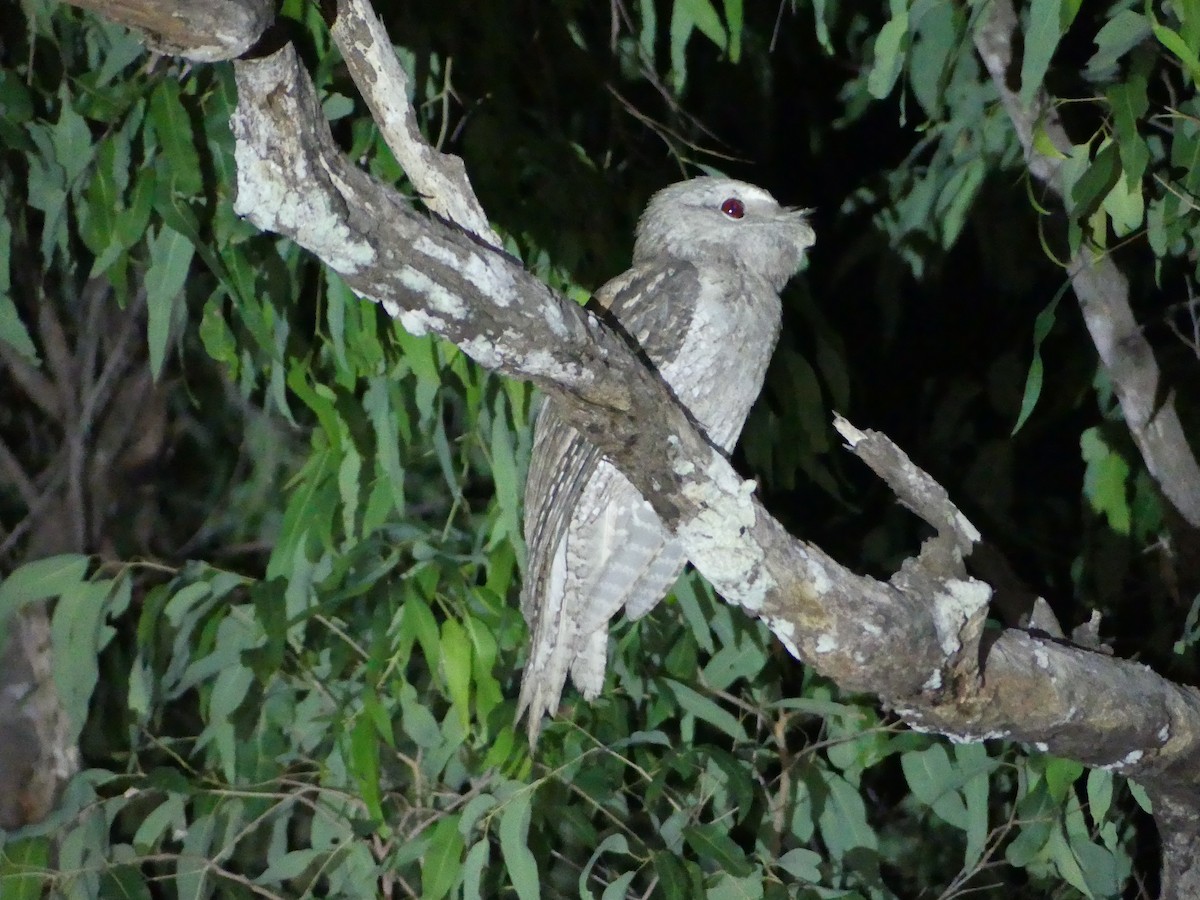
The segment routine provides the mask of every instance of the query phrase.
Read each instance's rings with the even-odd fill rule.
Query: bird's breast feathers
[[[691,311],[683,325],[680,350],[671,360],[660,366],[662,376],[712,440],[727,451],[735,442],[750,408],[761,389],[767,366],[778,335],[780,312],[779,297],[769,286],[729,275],[706,277],[702,273],[698,280],[699,288],[691,303]]]

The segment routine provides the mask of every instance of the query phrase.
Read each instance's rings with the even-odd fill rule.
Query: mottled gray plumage
[[[655,194],[638,224],[632,268],[603,286],[595,296],[638,345],[714,444],[730,450],[758,393],[778,335],[780,315],[779,291],[796,270],[814,235],[802,211],[782,208],[766,191],[743,182],[705,177],[675,184]],[[609,620],[623,608],[633,620],[647,613],[667,592],[686,562],[682,548],[630,482],[564,421],[553,404],[546,404],[538,417],[525,500],[525,529],[529,558],[521,605],[532,634],[530,653],[523,675],[518,715],[527,713],[530,742],[535,742],[543,716],[556,710],[568,673],[585,698],[594,699],[604,684]]]

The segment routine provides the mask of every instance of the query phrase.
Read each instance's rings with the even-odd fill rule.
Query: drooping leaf
[[[182,292],[189,272],[194,251],[191,242],[171,227],[164,225],[149,243],[150,263],[145,280],[150,366],[153,377],[157,380],[161,373],[173,327],[182,309]]]
[[[59,596],[64,593],[79,590],[83,584],[89,561],[87,556],[80,554],[62,554],[26,563],[0,581],[0,623],[25,604]]]
[[[428,847],[422,860],[421,870],[422,878],[422,896],[431,900],[439,900],[448,895],[459,878],[463,862],[464,840],[459,831],[457,815],[443,817],[431,830]]]
[[[1070,285],[1070,281],[1065,281],[1048,304],[1035,319],[1033,333],[1033,355],[1022,396],[1021,408],[1011,434],[1015,435],[1021,429],[1035,408],[1043,386],[1044,366],[1041,356],[1041,346],[1049,335],[1055,323],[1058,303]]]
[[[868,90],[873,97],[882,98],[890,94],[902,69],[904,62],[904,52],[908,36],[909,21],[907,4],[903,2],[891,2],[892,15],[876,37],[874,51],[874,61],[867,82]]]
[[[194,130],[187,112],[183,107],[178,83],[170,79],[163,79],[151,95],[148,122],[153,128],[163,152],[163,166],[160,170],[160,176],[164,174],[180,195],[189,196],[201,193],[203,187],[201,179],[202,171],[193,138]]]
[[[608,835],[598,844],[580,873],[578,881],[579,897],[590,897],[589,881],[593,870],[598,860],[605,854],[629,854],[628,842],[624,834],[618,832]]]
[[[486,900],[482,888],[483,876],[490,859],[491,844],[486,838],[474,844],[467,853],[461,869],[463,900]]]
[[[1140,183],[1150,158],[1149,150],[1138,130],[1138,123],[1148,110],[1147,84],[1145,78],[1132,78],[1127,81],[1109,86],[1107,95],[1113,111],[1114,128],[1125,179],[1130,185]]]
[[[685,712],[716,727],[737,741],[747,742],[748,738],[744,729],[734,716],[713,701],[686,685],[672,679],[664,679],[663,683],[675,698]]]
[[[823,778],[828,795],[818,819],[820,830],[826,844],[835,859],[841,859],[848,853],[860,848],[875,850],[878,845],[878,839],[867,818],[865,804],[859,792],[843,776],[830,772]]]
[[[1157,40],[1181,62],[1191,78],[1194,85],[1200,86],[1200,56],[1195,49],[1188,44],[1183,37],[1173,30],[1152,19],[1151,26],[1152,32]]]
[[[1078,4],[1067,0],[1031,0],[1028,25],[1025,31],[1024,55],[1022,59],[1020,100],[1027,109],[1032,105],[1035,95],[1042,88],[1045,76],[1060,41],[1078,9]]]
[[[1086,72],[1089,78],[1098,79],[1110,73],[1126,54],[1148,38],[1152,33],[1149,21],[1142,14],[1130,9],[1119,10],[1100,30],[1095,37],[1096,51],[1088,62]]]
[[[99,677],[98,654],[106,642],[103,624],[108,611],[107,601],[114,584],[106,582],[78,582],[65,588],[60,595],[51,620],[54,682],[61,704],[70,718],[72,739],[81,733],[87,719],[88,704]]]
[[[753,867],[744,852],[729,836],[726,830],[713,823],[684,827],[683,835],[686,842],[701,859],[711,860],[724,869],[735,875],[742,876],[749,874]]]
[[[533,792],[521,789],[508,801],[500,817],[499,834],[501,853],[513,887],[520,900],[537,900],[541,896],[537,862],[526,844],[531,816],[530,805]]]
[[[441,662],[452,705],[459,716],[464,730],[468,727],[470,720],[470,693],[472,670],[472,643],[463,627],[454,619],[447,619],[442,625],[441,648]]]
[[[1107,141],[1096,154],[1086,170],[1075,183],[1071,193],[1071,214],[1078,221],[1086,220],[1097,210],[1121,174],[1119,153],[1116,144]]]
[[[744,17],[743,0],[723,0],[725,19],[728,26],[728,48],[729,62],[736,64],[741,60],[742,35],[744,24]]]
[[[1081,450],[1086,467],[1084,479],[1084,495],[1095,512],[1104,516],[1110,528],[1118,534],[1128,534],[1130,526],[1130,510],[1127,487],[1130,472],[1128,463],[1108,445],[1095,427],[1085,431],[1081,437]]]

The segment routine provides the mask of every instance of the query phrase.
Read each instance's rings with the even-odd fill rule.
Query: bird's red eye
[[[745,207],[743,202],[739,199],[732,197],[723,201],[720,208],[725,215],[733,219],[740,219],[744,217],[745,213]]]

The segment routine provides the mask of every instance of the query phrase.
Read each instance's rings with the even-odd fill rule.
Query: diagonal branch
[[[473,191],[460,158],[439,152],[421,138],[413,105],[408,101],[407,77],[380,21],[366,0],[337,0],[336,17],[331,27],[331,33],[387,144],[427,207],[443,218],[461,227],[492,246],[499,248],[500,243]]]
[[[261,227],[285,233],[319,254],[361,294],[378,301],[410,330],[434,331],[455,343],[483,366],[534,382],[561,404],[570,423],[620,464],[692,550],[691,557],[728,599],[775,624],[794,651],[818,656],[846,677],[854,677],[864,621],[877,631],[873,643],[905,622],[922,621],[918,601],[853,574],[835,581],[836,564],[817,548],[794,541],[752,498],[753,485],[742,481],[722,455],[697,433],[660,378],[631,352],[623,340],[589,312],[555,293],[507,256],[459,231],[416,213],[402,196],[349,165],[334,145],[307,76],[288,47],[266,59],[237,63],[239,103],[232,125],[237,142],[238,210]],[[878,662],[898,696],[919,692],[942,656],[930,619],[920,666],[880,652]],[[823,596],[833,590],[857,607],[855,616],[840,624],[826,610]]]
[[[1086,325],[1118,399],[1124,419],[1150,473],[1169,502],[1193,528],[1200,528],[1200,470],[1177,413],[1173,391],[1163,391],[1163,379],[1151,347],[1137,323],[1130,304],[1128,282],[1111,258],[1081,247],[1069,261],[1068,272]],[[1021,144],[1030,173],[1051,192],[1062,198],[1060,161],[1038,150],[1034,143],[1035,126],[1042,128],[1051,142],[1061,150],[1069,150],[1071,143],[1048,93],[1039,89],[1030,109],[1026,109],[1008,81],[1014,64],[1013,41],[1019,25],[1011,0],[991,0],[973,37],[977,49],[995,85]]]

